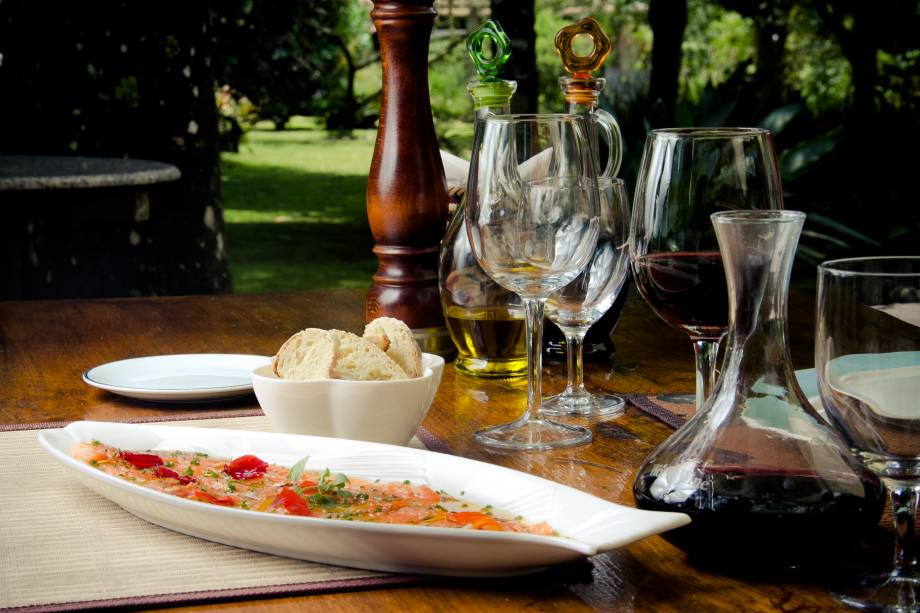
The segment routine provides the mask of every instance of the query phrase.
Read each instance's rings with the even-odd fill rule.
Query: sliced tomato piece
[[[126,461],[138,469],[142,469],[164,465],[164,460],[159,456],[154,454],[136,453],[122,451],[118,451],[118,457]]]
[[[195,479],[186,475],[180,475],[176,472],[163,466],[158,466],[154,474],[157,478],[172,478],[178,480],[180,484],[186,485],[195,481]]]
[[[277,495],[269,508],[284,508],[289,515],[307,516],[312,515],[309,504],[290,487],[283,487]]]
[[[502,526],[495,519],[487,514],[480,512],[470,511],[472,512],[452,512],[447,514],[447,520],[458,525],[464,526],[469,525],[476,529],[485,530],[493,530],[502,531]]]
[[[255,478],[263,476],[270,465],[253,455],[244,455],[233,460],[224,467],[224,472],[233,478],[239,480],[243,480]]]
[[[220,495],[215,495],[203,490],[197,489],[192,493],[192,498],[203,502],[225,506],[236,506],[236,501],[233,497]]]

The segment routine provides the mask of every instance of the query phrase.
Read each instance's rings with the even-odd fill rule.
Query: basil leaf
[[[288,479],[295,487],[299,487],[299,482],[304,470],[306,464],[310,457],[309,455],[304,457],[289,469]]]

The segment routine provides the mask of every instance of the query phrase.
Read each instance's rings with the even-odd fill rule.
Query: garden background
[[[374,139],[380,88],[380,65],[368,0],[230,0],[189,4],[167,0],[152,8],[117,0],[66,6],[50,21],[40,1],[8,0],[0,4],[0,112],[8,119],[0,153],[129,156],[169,161],[182,168],[184,197],[178,224],[198,224],[204,206],[211,208],[209,227],[216,230],[213,261],[200,268],[207,282],[169,284],[150,293],[217,291],[254,292],[368,285],[376,264],[366,218],[364,194]],[[778,0],[771,2],[679,0],[437,0],[438,19],[431,39],[429,81],[436,128],[442,148],[465,156],[472,136],[472,106],[464,85],[474,74],[464,44],[467,33],[491,15],[511,34],[515,50],[505,76],[519,81],[514,110],[561,111],[563,106],[557,81],[563,70],[552,44],[555,31],[583,17],[597,17],[615,43],[603,72],[609,83],[600,104],[619,118],[627,151],[622,173],[631,192],[646,131],[667,126],[757,125],[772,129],[780,158],[787,207],[809,213],[799,251],[798,274],[813,279],[815,263],[841,255],[916,254],[920,220],[916,182],[920,134],[920,3],[915,0]]]

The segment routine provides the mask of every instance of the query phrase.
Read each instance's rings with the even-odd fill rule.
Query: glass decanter
[[[881,482],[854,458],[841,438],[811,407],[796,380],[789,351],[786,321],[788,287],[794,253],[805,217],[800,211],[723,211],[711,215],[725,267],[729,296],[729,332],[721,376],[713,392],[691,420],[653,451],[639,468],[633,491],[640,508],[684,512],[692,518],[692,523],[665,536],[690,553],[690,560],[730,567],[736,572],[755,568],[774,572],[801,567],[817,568],[878,524],[885,498]]]
[[[525,376],[527,372],[527,355],[524,305],[517,295],[500,286],[482,270],[472,253],[465,225],[465,195],[451,220],[441,245],[439,265],[439,285],[441,302],[448,330],[458,351],[454,366],[461,372],[475,376],[503,378]],[[510,41],[497,22],[489,20],[471,32],[467,40],[467,47],[480,78],[466,84],[475,108],[473,150],[480,139],[483,118],[491,114],[506,114],[510,112],[510,102],[517,86],[515,81],[498,78],[497,74],[510,55]]]

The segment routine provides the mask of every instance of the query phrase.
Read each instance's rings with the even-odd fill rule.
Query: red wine
[[[727,284],[720,252],[677,252],[648,254],[638,258],[635,267],[637,285],[643,296],[659,317],[673,327],[686,331],[695,337],[717,339],[725,333],[728,325],[728,305]]]
[[[798,567],[815,567],[857,546],[859,539],[877,527],[886,501],[885,490],[879,480],[869,473],[862,476],[862,486],[851,493],[832,491],[823,479],[814,475],[788,474],[750,474],[731,467],[711,469],[702,476],[700,488],[680,502],[667,503],[654,497],[650,490],[657,477],[648,475],[634,484],[634,495],[639,507],[648,510],[684,512],[691,517],[692,522],[686,526],[664,533],[663,537],[690,554],[690,560],[721,566],[735,566],[742,571],[757,567],[777,571]]]

